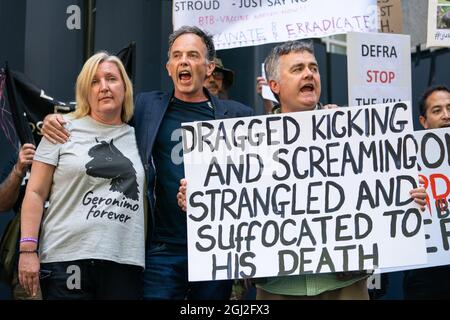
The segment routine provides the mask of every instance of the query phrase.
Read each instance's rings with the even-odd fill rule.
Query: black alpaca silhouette
[[[86,171],[87,174],[93,177],[98,177],[107,179],[111,179],[111,184],[110,191],[121,192],[127,198],[135,200],[138,200],[138,184],[136,180],[136,172],[131,161],[120,152],[114,145],[112,139],[109,143],[105,141],[101,141],[90,149],[88,155],[94,158],[85,165]]]

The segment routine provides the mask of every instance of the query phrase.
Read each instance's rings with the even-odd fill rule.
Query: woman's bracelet
[[[36,253],[37,255],[38,251],[39,250],[21,250],[20,249],[19,254],[27,254]]]
[[[37,244],[38,243],[38,239],[33,237],[23,237],[25,238],[21,238],[19,242],[21,243],[28,242],[32,242]]]

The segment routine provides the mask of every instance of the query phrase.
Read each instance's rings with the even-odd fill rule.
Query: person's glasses
[[[213,71],[212,76],[215,78],[213,79],[219,80],[223,80],[224,78],[224,73],[220,71]]]

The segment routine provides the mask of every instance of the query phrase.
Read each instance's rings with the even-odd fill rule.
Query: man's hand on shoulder
[[[68,141],[70,133],[64,128],[64,124],[66,124],[66,122],[61,114],[51,114],[46,116],[43,122],[42,133],[44,137],[54,144],[59,143],[64,143]]]

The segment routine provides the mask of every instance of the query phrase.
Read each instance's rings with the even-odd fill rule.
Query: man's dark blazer
[[[151,239],[153,229],[154,205],[155,196],[154,193],[156,178],[156,173],[152,157],[152,151],[158,131],[173,94],[157,91],[140,93],[136,96],[134,116],[130,124],[134,126],[139,151],[146,171],[147,181],[147,196],[149,201],[148,222],[148,232],[147,239]],[[253,115],[253,110],[247,106],[232,100],[220,100],[213,96],[204,88],[206,94],[210,99],[214,108],[214,113],[215,119],[221,119],[250,116]]]

